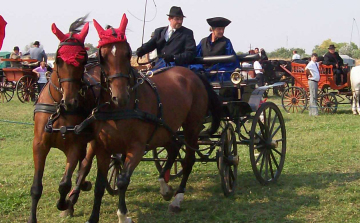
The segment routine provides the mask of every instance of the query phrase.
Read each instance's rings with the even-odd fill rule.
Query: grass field
[[[262,186],[256,181],[250,165],[248,147],[239,145],[240,161],[237,190],[234,197],[225,198],[222,193],[218,171],[215,163],[196,163],[189,180],[181,213],[174,215],[167,212],[168,203],[159,195],[158,176],[154,163],[150,162],[142,162],[135,171],[127,193],[127,203],[130,215],[135,222],[274,222],[360,222],[360,162],[360,117],[352,115],[349,105],[342,105],[334,115],[321,114],[317,117],[309,117],[306,110],[303,114],[288,114],[283,112],[287,130],[287,151],[284,169],[277,183],[269,186]],[[4,120],[32,123],[33,108],[32,104],[23,104],[14,98],[10,103],[0,103],[0,222],[26,222],[29,215],[31,202],[30,195],[33,173],[32,146],[33,126],[29,125],[4,122]],[[38,209],[38,222],[85,222],[92,211],[93,191],[82,193],[75,208],[75,217],[62,219],[55,205],[58,198],[58,188],[65,166],[65,157],[58,149],[53,149],[48,156],[43,182],[44,190]],[[117,198],[105,193],[99,222],[117,222]],[[96,165],[94,165],[88,179],[94,184]],[[267,100],[280,104],[279,97],[272,96]],[[180,180],[176,179],[169,184],[177,188]]]

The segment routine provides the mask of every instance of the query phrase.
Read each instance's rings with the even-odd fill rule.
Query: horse
[[[359,104],[360,98],[360,66],[356,66],[351,69],[350,78],[352,93],[353,96],[352,101],[352,111],[354,115],[359,114],[360,116],[360,102]]]
[[[203,128],[203,120],[210,110],[212,117],[211,127],[205,132],[212,134],[217,131],[221,118],[221,104],[217,95],[205,78],[201,77],[184,67],[173,67],[150,77],[136,71],[131,66],[130,61],[132,52],[129,44],[126,39],[125,30],[128,21],[124,13],[119,28],[103,29],[97,21],[92,20],[100,38],[98,47],[100,51],[98,55],[102,72],[102,89],[98,106],[93,114],[94,120],[92,127],[95,137],[90,146],[96,156],[98,169],[94,192],[94,204],[88,223],[98,222],[101,202],[107,182],[107,173],[111,154],[122,154],[125,158],[122,170],[117,179],[117,186],[119,190],[119,200],[117,213],[120,223],[131,222],[131,218],[129,218],[125,200],[125,194],[133,172],[147,150],[151,150],[161,146],[165,147],[168,153],[168,159],[159,177],[160,191],[166,201],[173,197],[173,189],[167,185],[169,172],[183,143],[186,145],[186,154],[184,160],[182,179],[173,201],[169,204],[169,211],[177,213],[180,209],[180,203],[183,199],[187,181],[195,161],[195,152],[198,147],[197,143],[199,135]],[[175,132],[182,126],[185,138],[180,139]]]
[[[56,56],[55,66],[48,82],[41,92],[35,105],[34,116],[34,121],[33,156],[35,169],[34,174],[33,183],[31,187],[31,213],[28,222],[37,222],[36,212],[38,203],[43,191],[42,179],[44,171],[46,158],[49,152],[52,147],[57,148],[64,152],[67,158],[67,162],[64,175],[59,185],[59,189],[60,197],[57,203],[57,209],[65,211],[72,216],[74,210],[73,206],[78,198],[74,195],[73,200],[65,200],[71,188],[71,178],[76,165],[85,158],[87,144],[91,139],[87,133],[80,136],[66,132],[66,126],[74,126],[83,121],[87,114],[83,109],[86,105],[82,104],[85,100],[81,98],[84,85],[83,77],[87,58],[87,53],[84,44],[89,28],[89,24],[78,20],[71,25],[70,33],[64,34],[57,28],[55,24],[52,24],[52,31],[60,41]],[[86,190],[90,190],[91,186],[90,182],[83,181],[81,185],[81,189]],[[76,29],[83,25],[81,32]],[[55,131],[55,129],[59,130],[62,126],[62,131]],[[87,99],[87,104],[92,100]]]

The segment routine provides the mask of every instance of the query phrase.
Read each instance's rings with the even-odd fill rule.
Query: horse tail
[[[212,134],[214,134],[217,130],[219,128],[222,115],[222,104],[218,96],[208,81],[204,76],[200,74],[199,77],[203,83],[206,89],[208,96],[208,110],[211,112],[212,120],[211,128],[207,130],[207,133],[211,135]]]

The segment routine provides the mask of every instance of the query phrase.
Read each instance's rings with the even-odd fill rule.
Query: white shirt
[[[256,74],[262,73],[260,74],[264,73],[261,71],[262,67],[260,63],[258,62],[260,61],[255,61],[253,67],[255,71]]]
[[[305,70],[309,70],[312,75],[313,76],[308,78],[309,80],[318,81],[320,80],[319,66],[319,64],[315,62],[311,61],[307,64],[307,65],[305,69]]]
[[[299,54],[293,54],[292,59],[293,60],[297,59],[301,59]]]
[[[173,33],[177,30],[175,29],[174,29],[169,25],[167,29],[167,32],[165,34],[165,40],[168,41]]]

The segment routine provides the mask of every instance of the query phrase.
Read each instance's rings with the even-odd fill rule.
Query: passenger
[[[40,66],[32,70],[33,72],[37,74],[38,80],[39,92],[41,92],[41,91],[47,82],[46,72],[47,72],[46,64],[43,60],[41,63],[40,61]]]
[[[22,55],[20,51],[19,52],[19,47],[17,46],[16,45],[13,49],[13,51],[10,55],[10,59],[20,59]],[[11,61],[10,63],[12,68],[13,67],[20,68],[22,65],[20,61]]]
[[[293,51],[292,61],[295,62],[296,62],[296,61],[301,59],[300,55],[298,54],[296,50]]]
[[[335,77],[337,86],[338,85],[341,85],[341,76],[343,76],[343,83],[346,83],[347,81],[347,74],[344,74],[343,70],[342,72],[343,60],[335,50],[336,47],[334,45],[330,45],[328,49],[329,52],[325,54],[323,64],[328,65],[332,65],[333,67],[333,73]]]
[[[264,49],[262,48],[261,47],[259,55],[260,57],[260,62],[262,65],[263,62],[268,60],[268,58]]]
[[[30,49],[30,50],[23,55],[27,55],[30,54],[30,58],[32,59],[36,59],[38,61],[43,61],[47,62],[47,56],[45,52],[42,48],[39,48],[40,44],[39,41],[35,41],[33,45],[35,47],[31,48]]]
[[[170,66],[179,65],[185,66],[191,62],[195,58],[196,52],[196,46],[193,34],[193,31],[183,26],[182,25],[184,16],[182,11],[180,7],[172,6],[170,12],[167,16],[170,24],[168,26],[159,28],[154,31],[154,35],[149,41],[138,48],[136,53],[138,57],[141,57],[157,48],[157,54],[160,59],[158,61],[155,65],[154,69],[156,69],[170,65]]]
[[[203,38],[200,42],[197,47],[197,56],[200,57],[212,56],[227,55],[236,55],[230,40],[224,36],[224,32],[225,28],[232,22],[226,18],[218,17],[213,18],[206,19],[210,26],[210,30],[212,33],[207,37]],[[206,65],[204,67],[207,72],[212,70],[221,71],[229,71],[218,76],[221,79],[218,81],[230,81],[231,74],[235,69],[240,67],[238,59],[236,62],[226,63],[221,63]],[[218,80],[216,76],[212,76],[209,81],[213,81]]]

